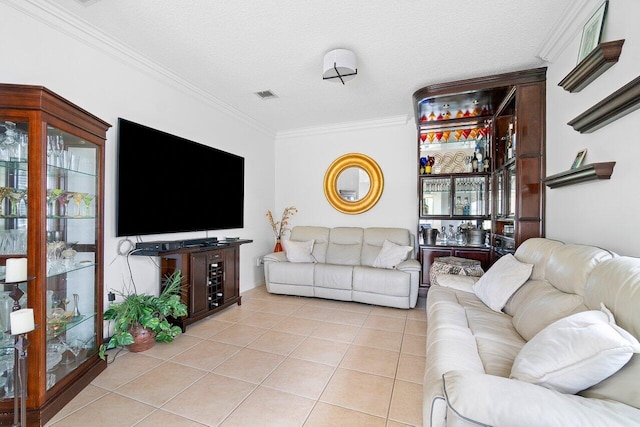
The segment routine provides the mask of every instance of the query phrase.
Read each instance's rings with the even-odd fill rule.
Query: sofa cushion
[[[303,263],[279,262],[269,264],[269,282],[281,284],[294,284],[304,286],[313,286],[314,282],[314,268],[315,264]]]
[[[546,328],[524,345],[514,362],[510,377],[539,385],[565,393],[576,393],[598,383],[616,372],[628,362],[634,353],[640,353],[640,343],[633,335],[616,325],[612,313],[602,304],[601,311],[591,310],[575,314],[555,322]]]
[[[372,227],[364,229],[362,250],[360,264],[367,266],[373,266],[373,263],[385,241],[387,240],[401,246],[409,246],[413,249],[414,243],[411,234],[407,229],[397,228]]]
[[[312,254],[318,263],[322,263],[326,262],[326,256],[329,240],[330,228],[325,227],[307,226],[297,226],[292,229],[290,236],[290,240],[297,241],[307,241],[314,240],[314,245]]]
[[[437,285],[457,290],[473,293],[473,286],[477,281],[480,277],[468,276],[464,276],[457,274],[441,274],[436,277],[435,284],[433,281],[430,285]]]
[[[353,271],[353,267],[351,266],[326,264],[319,264],[315,264],[314,275],[314,286],[317,288],[323,288],[342,289],[352,291]]]
[[[496,376],[462,370],[445,372],[443,376],[444,390],[448,404],[447,425],[460,426],[530,426],[581,427],[588,426],[627,427],[637,425],[640,418],[640,411],[615,401],[605,401],[583,398],[579,396],[563,394],[535,385]],[[424,426],[430,425],[425,421]]]
[[[519,262],[512,254],[507,254],[499,259],[473,286],[475,294],[490,308],[495,311],[501,311],[504,306],[513,293],[529,278],[533,265]]]
[[[329,235],[329,242],[326,259],[326,263],[330,264],[347,265],[360,265],[360,261],[363,237],[363,229],[356,227],[337,227],[331,229]]]
[[[572,244],[566,244],[555,249],[552,253],[547,263],[545,279],[549,281],[553,286],[562,291],[568,293],[573,293],[582,296],[584,295],[584,289],[587,279],[595,266],[601,262],[612,258],[611,252],[592,246]]]
[[[513,316],[512,321],[515,328],[522,337],[528,341],[543,329],[555,321],[581,311],[589,310],[584,304],[581,296],[565,293],[552,286],[547,280],[529,280],[511,297],[504,309],[505,313]]]
[[[390,270],[364,266],[357,266],[353,268],[353,290],[357,291],[374,293],[386,295],[408,297],[411,290],[411,279],[410,274],[395,270]]]
[[[312,252],[314,244],[314,240],[306,241],[300,241],[284,240],[283,243],[287,259],[289,262],[312,263],[316,262],[315,258],[313,257]]]
[[[519,261],[530,264],[534,266],[531,274],[530,279],[535,280],[544,280],[546,277],[546,273],[547,261],[555,249],[564,245],[564,243],[562,242],[545,238],[529,238],[519,246],[514,255]]]
[[[413,246],[405,246],[396,244],[388,240],[385,240],[380,250],[373,263],[373,267],[389,269],[394,269],[402,262],[406,260],[409,254],[413,250]]]
[[[585,304],[592,309],[596,309],[602,301],[613,314],[617,324],[640,340],[640,274],[640,258],[618,256],[597,265],[589,277],[585,290]],[[596,385],[579,393],[583,396],[619,401],[640,409],[640,358],[640,354],[635,354],[627,365],[615,374]]]

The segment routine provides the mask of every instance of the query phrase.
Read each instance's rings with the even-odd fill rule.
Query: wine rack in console
[[[208,293],[209,308],[212,309],[218,307],[224,303],[223,285],[224,279],[224,263],[221,261],[216,261],[209,264],[209,270],[208,285],[207,289]]]
[[[176,270],[180,270],[183,278],[184,290],[182,294],[182,301],[189,307],[187,316],[176,319],[172,319],[172,323],[181,327],[184,332],[187,326],[212,314],[236,303],[241,305],[241,298],[239,290],[239,250],[241,244],[249,243],[253,241],[236,239],[227,241],[223,240],[215,243],[205,241],[200,245],[163,245],[167,247],[175,247],[179,249],[161,250],[144,250],[133,254],[138,255],[160,257],[161,273],[162,278],[169,276]]]

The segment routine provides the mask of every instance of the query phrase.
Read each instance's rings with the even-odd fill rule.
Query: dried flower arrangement
[[[292,215],[299,211],[293,206],[288,206],[283,211],[282,216],[280,221],[274,221],[272,213],[269,209],[266,215],[271,225],[276,239],[279,240],[283,237],[284,233],[289,230],[288,225],[288,221]]]

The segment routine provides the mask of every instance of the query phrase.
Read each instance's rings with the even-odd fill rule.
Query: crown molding
[[[71,14],[67,10],[49,2],[43,2],[35,0],[0,0],[3,3],[79,41],[131,65],[161,82],[183,90],[219,111],[236,119],[271,138],[275,137],[276,133],[274,129],[262,124],[214,96],[214,95],[196,86],[180,76],[128,46],[120,42],[86,22]]]
[[[570,3],[560,15],[554,24],[551,30],[540,46],[537,51],[536,56],[545,61],[553,63],[566,48],[583,27],[587,21],[605,0],[577,0]]]
[[[377,119],[340,123],[323,126],[300,128],[277,132],[276,139],[287,139],[335,133],[339,133],[385,127],[396,126],[403,126],[413,119],[411,115],[403,115],[399,116],[393,116]]]

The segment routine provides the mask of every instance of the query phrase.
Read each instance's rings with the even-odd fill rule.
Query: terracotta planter
[[[145,351],[153,347],[156,341],[155,339],[155,335],[150,329],[137,326],[138,327],[133,327],[130,331],[134,339],[134,343],[128,346],[127,347],[129,351],[134,352],[140,352]]]

